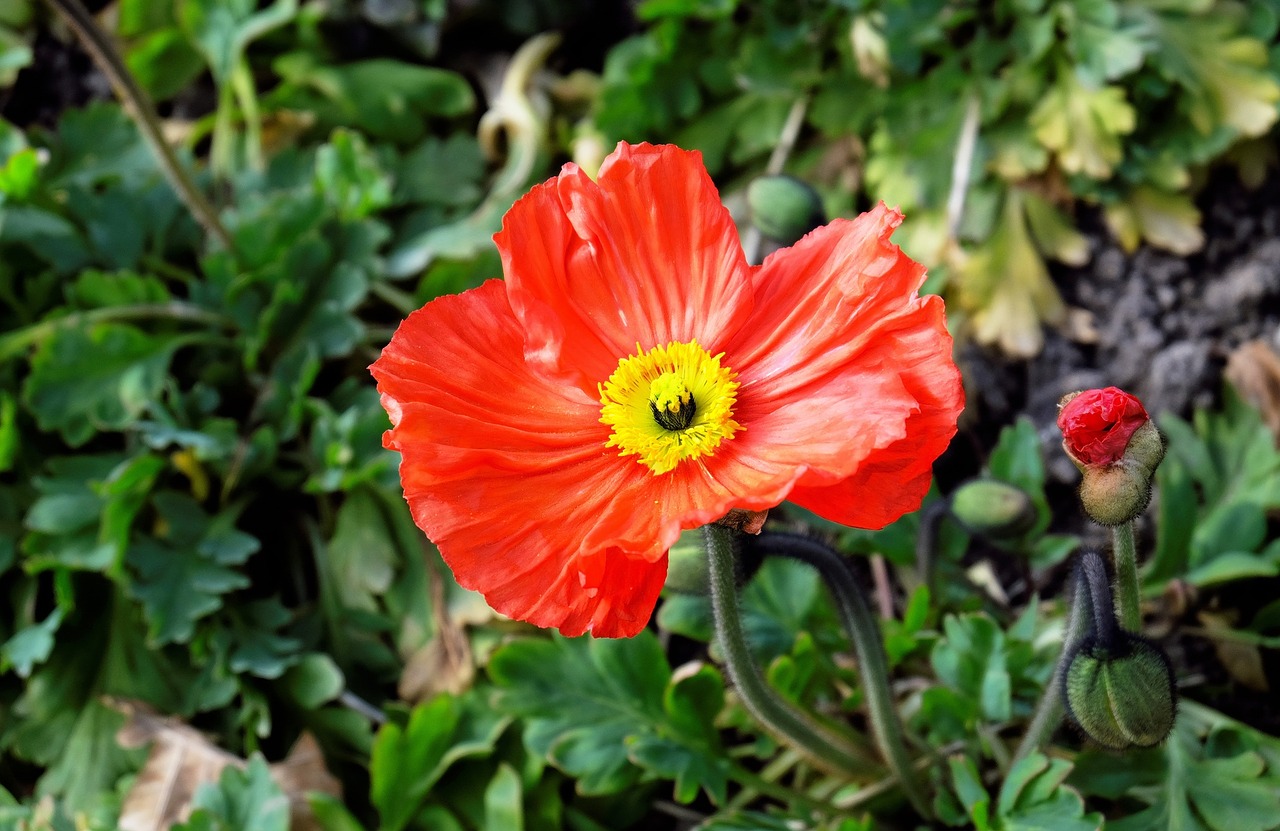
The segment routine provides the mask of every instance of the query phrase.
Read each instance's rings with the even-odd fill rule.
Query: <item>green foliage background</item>
[[[645,0],[628,16],[584,1],[297,4],[294,0],[119,0],[100,16],[141,86],[170,113],[183,165],[215,199],[232,247],[222,246],[188,214],[125,111],[113,100],[64,109],[50,125],[0,123],[0,595],[0,827],[113,829],[147,751],[119,744],[122,698],[199,727],[218,747],[250,761],[200,788],[185,829],[285,829],[290,817],[264,759],[279,760],[302,732],[316,736],[345,796],[312,796],[310,827],[509,831],[625,829],[693,809],[708,829],[911,827],[895,798],[815,770],[752,724],[710,658],[706,600],[674,594],[663,602],[656,629],[629,641],[570,641],[497,620],[453,579],[407,515],[368,366],[402,315],[439,294],[465,289],[501,272],[489,239],[511,201],[569,157],[590,168],[617,139],[669,141],[700,149],[730,201],[767,166],[790,124],[802,132],[784,167],[815,185],[829,214],[850,214],[882,198],[909,213],[903,246],[931,265],[961,334],[1026,355],[1064,311],[1044,261],[1084,264],[1088,246],[1072,223],[1078,205],[1098,206],[1118,239],[1188,253],[1202,243],[1193,192],[1210,164],[1230,164],[1256,184],[1275,163],[1280,5],[1219,0],[1002,0],[994,3],[747,0]],[[960,577],[967,535],[948,525],[939,540],[944,590],[913,589],[903,620],[885,622],[894,671],[917,682],[903,703],[917,752],[941,752],[947,763],[931,767],[940,822],[989,828],[1114,828],[1263,829],[1280,827],[1280,741],[1191,702],[1169,744],[1124,760],[1063,745],[1010,766],[1007,745],[1051,675],[1061,607],[1004,609]],[[1176,581],[1214,592],[1280,573],[1280,550],[1267,533],[1279,501],[1280,461],[1257,415],[1232,399],[1224,411],[1161,424],[1171,438],[1148,590]],[[748,630],[773,686],[805,705],[859,724],[859,677],[816,577],[799,565],[767,561],[744,591]],[[1007,427],[986,472],[1031,494],[1038,522],[1012,549],[1041,575],[1059,567],[1078,541],[1052,533],[1039,442],[1029,422]],[[69,38],[44,10],[25,0],[0,0],[0,85],[17,85],[38,37]],[[834,529],[845,551],[910,565],[922,520],[914,515],[877,534]],[[1280,602],[1236,619],[1231,636],[1257,650],[1280,644]],[[973,133],[962,212],[949,217],[959,138]],[[622,20],[609,43],[574,41],[602,13]],[[477,70],[468,49],[502,61]],[[452,664],[439,658],[447,642],[464,651]]]

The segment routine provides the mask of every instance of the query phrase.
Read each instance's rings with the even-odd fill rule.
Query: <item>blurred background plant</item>
[[[1039,350],[1044,323],[1082,333],[1051,278],[1052,261],[1084,265],[1097,219],[1129,250],[1144,243],[1187,255],[1204,243],[1195,196],[1212,168],[1228,165],[1255,187],[1275,169],[1280,4],[1213,1],[1005,0],[996,3],[649,0],[632,5],[575,0],[272,2],[119,0],[93,10],[177,153],[173,163],[213,207],[211,220],[187,211],[137,127],[141,95],[122,108],[52,5],[0,0],[0,594],[0,828],[251,829],[668,829],[907,828],[919,821],[889,781],[851,781],[814,768],[752,723],[714,664],[707,599],[671,593],[652,630],[630,641],[563,640],[495,618],[480,599],[458,588],[404,509],[393,454],[380,448],[385,419],[365,369],[401,317],[438,294],[462,290],[501,272],[489,238],[513,200],[570,158],[592,171],[616,139],[666,141],[700,149],[745,231],[782,236],[885,199],[909,214],[898,241],[933,267],[930,289],[947,294],[957,334],[1021,357]],[[956,827],[1085,829],[1280,828],[1280,724],[1264,702],[1280,678],[1280,552],[1275,535],[1280,459],[1263,415],[1229,393],[1218,410],[1161,417],[1168,440],[1145,570],[1147,633],[1170,652],[1184,698],[1174,737],[1160,747],[1117,758],[1064,731],[1051,748],[1013,762],[1012,751],[1051,672],[1066,618],[1062,586],[1082,529],[1072,497],[1047,479],[1042,437],[1031,420],[970,430],[924,510],[876,533],[834,528],[787,506],[772,521],[834,539],[872,591],[912,753],[928,771],[937,820]],[[863,690],[839,621],[811,570],[771,558],[742,591],[748,639],[771,684],[793,700],[865,730]],[[975,520],[963,482],[1022,494],[1016,528]],[[804,218],[750,217],[789,202]]]

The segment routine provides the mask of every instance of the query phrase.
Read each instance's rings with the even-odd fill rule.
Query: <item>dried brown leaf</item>
[[[471,686],[475,675],[475,662],[464,625],[452,614],[447,603],[443,578],[435,568],[429,568],[429,574],[433,613],[436,633],[428,642],[408,656],[398,686],[398,694],[402,700],[417,703],[443,692],[459,694]]]
[[[1239,346],[1229,357],[1225,371],[1225,375],[1242,397],[1260,412],[1276,443],[1280,448],[1280,355],[1264,340],[1255,340]]]
[[[312,813],[305,794],[317,792],[340,798],[342,794],[341,784],[327,769],[319,743],[311,733],[305,731],[299,737],[283,761],[270,765],[271,775],[287,796],[290,804],[290,831],[320,831],[321,827]]]
[[[105,702],[129,718],[117,734],[117,740],[124,748],[151,745],[150,754],[124,799],[118,824],[121,831],[162,831],[190,818],[195,791],[203,784],[217,782],[226,766],[245,767],[245,760],[216,746],[206,736],[178,719],[158,715],[146,705],[138,701],[110,698]],[[284,760],[270,766],[272,777],[289,799],[292,831],[310,831],[318,828],[305,797],[305,793],[317,791],[341,797],[341,784],[327,771],[319,745],[311,734],[303,733]]]
[[[139,747],[151,743],[150,753],[124,800],[118,824],[121,831],[160,831],[190,818],[192,798],[200,784],[216,781],[227,764],[243,766],[243,760],[217,747],[198,731],[176,719],[159,716],[140,702],[112,698],[107,703],[130,719],[117,734],[117,741],[124,747]]]
[[[1269,687],[1259,648],[1253,644],[1247,643],[1231,637],[1232,623],[1236,615],[1201,611],[1198,616],[1213,646],[1219,660],[1233,679],[1248,688],[1266,692]]]

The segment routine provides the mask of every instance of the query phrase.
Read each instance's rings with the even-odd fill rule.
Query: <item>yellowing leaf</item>
[[[1089,247],[1087,238],[1074,227],[1068,218],[1046,199],[1028,192],[1024,197],[1026,218],[1032,234],[1040,250],[1059,261],[1074,266],[1083,266],[1089,259]]]
[[[1188,114],[1197,130],[1207,135],[1224,123],[1245,137],[1255,137],[1266,133],[1277,120],[1277,103],[1280,99],[1280,86],[1267,73],[1267,48],[1261,41],[1248,37],[1231,37],[1233,24],[1229,19],[1213,20],[1196,19],[1178,20],[1163,18],[1159,30],[1165,56],[1165,69],[1193,94]]]
[[[887,87],[889,82],[888,72],[890,64],[887,42],[881,29],[877,24],[883,21],[874,19],[883,15],[860,15],[855,18],[850,29],[850,43],[859,73],[865,78],[882,88]]]
[[[1200,249],[1204,243],[1204,235],[1200,225],[1201,215],[1187,195],[1166,192],[1147,187],[1139,187],[1132,192],[1125,203],[1108,206],[1105,212],[1106,220],[1116,238],[1127,251],[1135,250],[1140,238],[1152,245],[1182,256],[1188,255]]]
[[[971,312],[971,324],[974,338],[981,343],[998,345],[1004,352],[1015,357],[1033,357],[1043,346],[1042,322],[1059,323],[1065,318],[1066,308],[1029,233],[1025,206],[1026,194],[1012,188],[1006,197],[1002,218],[992,236],[977,250],[956,264],[957,299],[962,307]]]
[[[1114,167],[1122,158],[1123,153],[1119,137],[1132,131],[1136,122],[1134,109],[1126,102],[1124,89],[1117,86],[1107,86],[1100,89],[1088,89],[1069,71],[1061,71],[1055,84],[1030,115],[1030,122],[1039,141],[1047,148],[1057,153],[1062,169],[1069,173],[1081,173],[1095,179],[1108,179]]]

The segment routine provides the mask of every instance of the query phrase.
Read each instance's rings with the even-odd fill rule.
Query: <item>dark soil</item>
[[[984,425],[1006,425],[1024,413],[1034,420],[1045,442],[1050,478],[1063,484],[1077,481],[1078,473],[1058,448],[1061,438],[1055,426],[1057,400],[1070,391],[1116,385],[1139,396],[1153,415],[1167,411],[1186,417],[1194,408],[1212,406],[1221,395],[1223,370],[1230,353],[1248,340],[1263,339],[1280,350],[1280,201],[1280,176],[1274,176],[1257,190],[1248,190],[1228,171],[1211,181],[1199,199],[1207,243],[1201,252],[1186,258],[1143,247],[1129,256],[1112,240],[1097,218],[1083,218],[1092,231],[1093,256],[1086,268],[1060,269],[1054,277],[1067,303],[1091,313],[1098,336],[1096,343],[1077,343],[1058,331],[1047,331],[1044,352],[1030,361],[1012,361],[971,346],[960,357],[970,385],[970,402]]]

